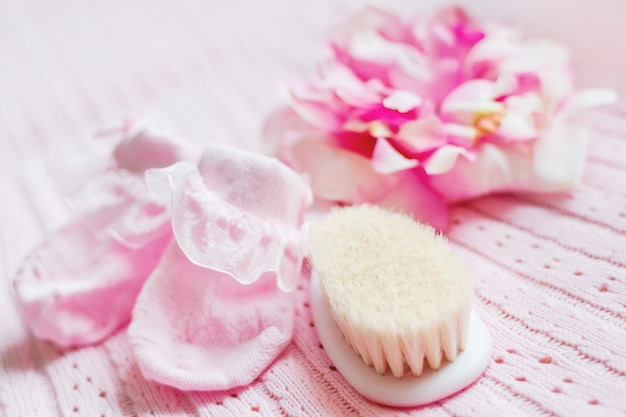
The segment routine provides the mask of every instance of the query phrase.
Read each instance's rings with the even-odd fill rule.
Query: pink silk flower
[[[272,115],[266,123],[264,136],[284,163],[309,176],[314,193],[319,198],[344,203],[369,202],[394,207],[440,229],[445,229],[447,222],[446,203],[468,199],[494,192],[511,191],[534,192],[558,192],[571,189],[581,178],[586,142],[584,130],[572,120],[581,109],[615,101],[612,91],[597,89],[578,93],[573,90],[567,52],[560,46],[549,41],[524,38],[517,29],[473,20],[459,7],[449,7],[428,18],[416,16],[406,21],[391,13],[369,7],[334,31],[329,42],[330,58],[323,63],[319,75],[289,88],[290,104]]]

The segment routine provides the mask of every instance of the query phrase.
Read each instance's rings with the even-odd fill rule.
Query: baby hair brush
[[[330,358],[349,383],[366,398],[379,403],[395,406],[414,406],[429,403],[451,395],[475,381],[488,365],[491,353],[491,341],[485,326],[471,310],[473,291],[470,273],[451,251],[446,239],[429,226],[417,223],[410,217],[368,205],[363,205],[334,210],[319,222],[311,226],[308,243],[312,267],[311,298],[313,316],[319,336]]]

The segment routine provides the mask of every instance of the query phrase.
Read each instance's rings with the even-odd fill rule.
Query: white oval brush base
[[[367,366],[355,352],[342,335],[333,318],[327,301],[322,293],[317,276],[314,272],[311,277],[310,295],[313,318],[320,339],[329,357],[336,368],[353,387],[362,395],[373,402],[396,407],[409,407],[423,405],[445,398],[462,390],[478,379],[490,362],[492,347],[491,339],[486,326],[473,311],[471,316],[468,337],[464,351],[459,353],[454,363],[445,362],[438,371],[433,371],[425,365],[424,373],[419,377],[408,375],[398,379],[390,373],[383,375],[378,374],[373,367]]]

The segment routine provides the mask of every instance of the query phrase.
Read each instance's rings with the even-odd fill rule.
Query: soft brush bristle
[[[408,370],[415,375],[422,375],[424,358],[432,369],[438,369],[444,358],[452,362],[463,346],[467,331],[472,298],[471,280],[467,271],[451,252],[445,238],[436,234],[431,227],[417,223],[408,216],[365,205],[341,209],[332,212],[321,222],[312,227],[309,245],[313,269],[319,275],[322,291],[329,301],[331,312],[341,331],[357,353],[380,374],[389,369],[398,378]]]

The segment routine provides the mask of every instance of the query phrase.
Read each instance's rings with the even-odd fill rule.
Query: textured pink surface
[[[85,4],[68,1],[47,2],[31,0],[0,3],[0,188],[3,196],[0,220],[2,275],[0,306],[0,416],[86,416],[343,415],[528,416],[617,415],[626,413],[626,256],[626,163],[626,104],[591,114],[591,145],[582,185],[568,196],[535,197],[495,196],[452,208],[450,238],[455,250],[476,270],[476,310],[489,327],[494,340],[494,361],[474,386],[451,398],[416,410],[395,410],[373,405],[356,394],[332,367],[310,324],[306,279],[296,293],[295,339],[269,369],[247,388],[225,392],[182,392],[144,380],[132,357],[125,329],[97,347],[64,350],[32,337],[12,302],[11,281],[21,261],[42,239],[68,221],[68,208],[41,169],[41,158],[53,159],[69,147],[83,147],[97,129],[117,125],[131,112],[155,115],[183,137],[198,143],[209,141],[256,147],[263,118],[280,103],[276,80],[303,76],[312,70],[324,28],[360,8],[361,1],[196,1],[166,2],[112,0]],[[541,9],[539,0],[526,2],[472,2],[481,15],[493,15],[528,24],[531,29],[580,43],[577,59],[586,80],[612,80],[624,84],[624,60],[606,66],[612,55],[601,45],[618,46],[619,13],[610,12],[623,3],[606,0],[601,10],[589,8],[595,1],[553,2]],[[570,10],[563,24],[571,38],[536,16],[552,16],[557,11]],[[576,31],[580,24],[594,25],[602,31]],[[399,10],[411,10],[416,2],[398,2]],[[598,33],[606,37],[606,42],[589,36]],[[597,72],[607,67],[607,78]]]

